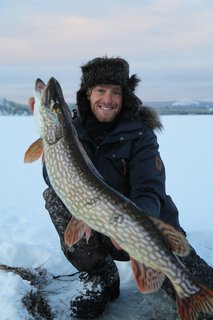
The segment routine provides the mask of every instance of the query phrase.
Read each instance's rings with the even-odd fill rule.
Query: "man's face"
[[[87,98],[91,101],[90,102],[91,111],[100,122],[110,122],[114,120],[121,110],[122,102],[122,90],[121,86],[113,85],[98,85],[94,87],[93,87],[90,94]]]

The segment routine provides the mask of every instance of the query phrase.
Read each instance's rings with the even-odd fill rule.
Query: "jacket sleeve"
[[[144,124],[141,137],[135,140],[132,147],[131,156],[128,166],[129,170],[130,196],[130,199],[146,213],[152,216],[159,217],[160,212],[161,208],[161,203],[165,198],[165,169],[158,150],[159,146],[158,145],[157,138],[153,131],[148,127]]]

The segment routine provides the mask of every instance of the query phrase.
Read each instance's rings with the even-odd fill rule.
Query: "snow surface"
[[[31,143],[38,138],[35,128],[33,117],[0,117],[1,154],[0,161],[1,166],[0,179],[0,264],[6,264],[12,266],[35,268],[43,266],[51,273],[55,275],[65,275],[76,271],[68,262],[61,251],[57,234],[44,207],[42,193],[46,186],[42,178],[40,160],[30,165],[23,163],[23,157],[26,150]],[[212,192],[213,180],[213,171],[212,167],[213,159],[212,137],[213,133],[213,116],[163,116],[164,132],[158,135],[161,155],[165,163],[167,174],[167,193],[171,195],[179,209],[182,226],[187,232],[190,243],[195,247],[197,252],[213,267],[213,218],[212,214],[213,200]],[[125,262],[118,262],[121,279],[121,295],[119,299],[108,305],[105,313],[100,319],[141,319],[139,311],[143,308],[142,295],[138,293],[129,263]],[[14,274],[0,271],[0,320],[16,320],[31,319],[21,302],[22,297],[31,289],[29,282]],[[70,286],[73,293],[77,291],[76,282]],[[56,297],[53,291],[52,296],[53,304]],[[70,319],[64,314],[60,319]]]

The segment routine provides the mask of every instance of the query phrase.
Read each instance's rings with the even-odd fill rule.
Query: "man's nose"
[[[112,103],[113,99],[111,92],[106,92],[103,98],[104,102],[107,104],[108,104]]]

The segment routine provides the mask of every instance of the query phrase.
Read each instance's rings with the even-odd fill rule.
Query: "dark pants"
[[[125,251],[116,249],[109,238],[93,230],[92,235],[88,241],[88,243],[84,237],[76,244],[71,247],[67,246],[64,240],[64,234],[67,226],[72,216],[70,212],[66,208],[62,202],[51,187],[49,187],[44,191],[43,196],[45,200],[45,207],[48,211],[51,219],[58,233],[60,239],[62,251],[66,257],[78,271],[85,271],[91,273],[95,272],[103,268],[107,264],[107,260],[110,255],[113,260],[125,261],[129,261],[129,255]]]

